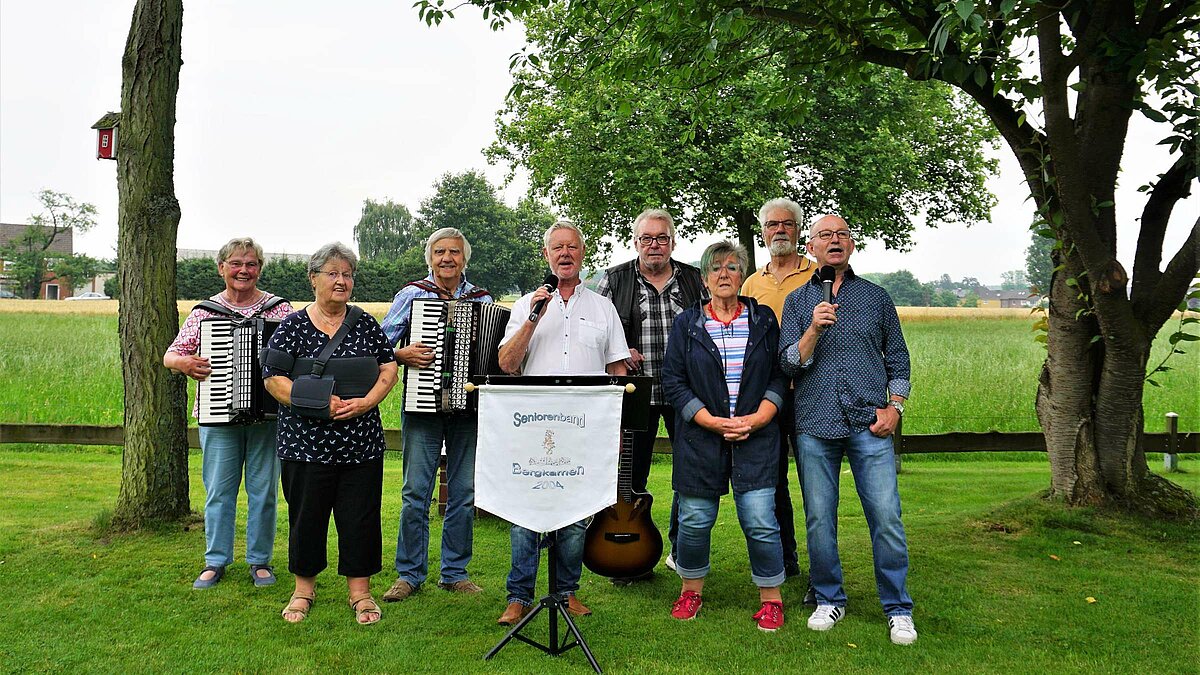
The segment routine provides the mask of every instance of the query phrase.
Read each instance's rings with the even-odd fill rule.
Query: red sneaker
[[[702,599],[701,594],[693,591],[683,591],[680,597],[673,605],[671,614],[673,618],[680,620],[691,620],[696,617],[702,605]]]
[[[763,602],[760,610],[752,617],[756,620],[759,629],[766,632],[774,632],[783,626],[784,622],[783,606],[782,602],[771,600]]]

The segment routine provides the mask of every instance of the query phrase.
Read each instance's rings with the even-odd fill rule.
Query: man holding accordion
[[[475,594],[483,590],[469,579],[467,570],[472,554],[474,507],[474,476],[477,430],[477,414],[471,410],[415,412],[410,402],[417,393],[408,391],[412,385],[406,377],[405,405],[402,414],[403,476],[402,503],[395,560],[398,578],[382,598],[388,602],[402,601],[419,589],[428,572],[429,509],[443,442],[445,446],[448,492],[441,547],[440,587],[448,591]],[[426,298],[490,303],[494,300],[489,292],[466,281],[464,272],[471,256],[471,245],[461,231],[455,228],[442,228],[430,235],[425,247],[425,259],[431,272],[426,278],[409,283],[398,292],[382,325],[383,330],[396,348],[397,359],[411,371],[431,368],[441,345],[427,344],[412,336],[422,334],[414,322],[414,300]]]

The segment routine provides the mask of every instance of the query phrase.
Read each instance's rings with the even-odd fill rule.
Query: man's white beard
[[[772,256],[789,256],[796,252],[797,249],[795,244],[790,240],[773,240],[768,248],[769,252]]]

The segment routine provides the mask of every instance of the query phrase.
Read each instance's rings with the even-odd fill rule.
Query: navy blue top
[[[696,497],[716,497],[727,493],[731,484],[736,494],[776,485],[779,455],[779,426],[773,422],[739,442],[725,442],[722,436],[700,427],[693,418],[703,408],[716,417],[730,417],[730,398],[726,378],[726,364],[720,350],[705,327],[705,307],[708,301],[703,301],[681,313],[675,320],[668,340],[661,377],[666,402],[675,409],[672,486],[677,492]],[[781,410],[786,384],[777,360],[778,329],[773,311],[751,298],[738,297],[746,307],[750,329],[735,408],[737,416],[753,414],[765,398]]]
[[[832,303],[838,304],[837,321],[819,336],[812,357],[802,365],[799,361],[798,342],[811,323],[813,310],[823,299],[821,282],[816,276],[787,296],[783,312],[780,341],[780,362],[784,373],[794,376],[796,432],[828,439],[844,438],[866,429],[876,421],[876,410],[886,406],[888,393],[907,398],[910,392],[910,360],[895,306],[885,290],[847,270]]]
[[[316,419],[295,414],[286,406],[280,405],[278,414],[277,451],[279,459],[328,464],[355,464],[381,459],[386,446],[378,406],[360,416],[346,420]],[[331,338],[313,324],[306,311],[300,310],[288,316],[275,331],[269,341],[269,347],[286,352],[296,358],[316,358]],[[374,356],[380,365],[395,361],[395,355],[390,342],[373,316],[364,311],[330,358]],[[275,368],[265,367],[262,377],[289,376],[288,372]]]

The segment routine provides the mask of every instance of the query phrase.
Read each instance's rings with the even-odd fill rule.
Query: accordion
[[[405,367],[403,411],[408,412],[454,412],[474,409],[477,405],[475,395],[468,395],[464,387],[472,376],[503,374],[499,367],[498,350],[511,310],[498,304],[419,297],[412,302],[409,343],[419,342],[434,349],[434,362],[427,368]]]
[[[280,320],[257,318],[240,319],[221,317],[214,317],[200,320],[199,356],[208,358],[212,371],[209,377],[197,383],[198,423],[203,426],[215,426],[252,423],[277,418],[277,401],[266,391],[263,383],[260,353],[279,324]]]

